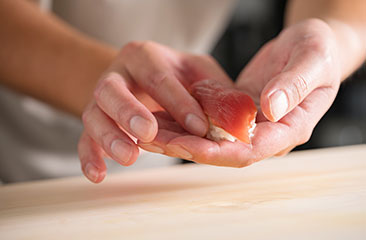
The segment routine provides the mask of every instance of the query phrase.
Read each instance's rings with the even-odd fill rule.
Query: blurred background
[[[286,2],[285,0],[241,0],[235,12],[227,29],[218,42],[212,53],[215,58],[221,63],[223,67],[234,80],[243,68],[260,48],[265,43],[274,37],[281,31],[283,24],[283,18]],[[331,108],[321,120],[315,129],[309,142],[298,147],[294,150],[347,145],[366,143],[366,70],[365,63],[359,70],[343,83],[336,99]]]

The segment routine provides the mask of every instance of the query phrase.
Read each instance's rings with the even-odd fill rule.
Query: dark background
[[[283,18],[286,2],[282,0],[242,0],[237,7],[228,27],[217,44],[212,54],[220,63],[228,73],[232,79],[235,79],[243,68],[260,48],[265,43],[274,37],[281,31],[283,24]],[[336,99],[334,103],[330,109],[317,125],[309,142],[297,147],[295,150],[366,143],[366,68],[364,63],[362,67],[342,84]]]

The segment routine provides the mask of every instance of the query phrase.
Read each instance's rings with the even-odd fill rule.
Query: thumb
[[[315,89],[319,87],[330,87],[329,79],[332,79],[332,71],[326,71],[329,67],[331,62],[329,57],[312,50],[304,49],[294,54],[290,59],[288,63],[282,71],[268,82],[262,92],[260,102],[262,111],[268,120],[275,122],[279,120],[299,104]]]

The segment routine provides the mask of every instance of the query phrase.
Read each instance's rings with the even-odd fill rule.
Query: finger
[[[186,136],[180,136],[175,138],[170,141],[167,147],[170,151],[176,153],[180,157],[184,159],[191,160],[201,164],[207,164],[219,166],[242,167],[250,165],[254,162],[250,157],[250,153],[251,149],[250,145],[237,141],[236,142],[224,141],[215,142],[207,139],[197,137],[197,136],[188,135]],[[189,158],[185,157],[189,155]]]
[[[188,133],[168,114],[167,112],[159,111],[152,114],[156,117],[158,124],[158,126],[159,130],[163,129],[171,131],[178,133]],[[154,140],[155,142],[155,139]]]
[[[106,166],[103,159],[103,151],[88,135],[84,130],[81,136],[78,146],[78,152],[82,170],[84,174],[91,182],[98,183],[102,181],[105,177],[106,173]]]
[[[169,144],[167,146],[170,152],[174,152],[178,157],[189,160],[192,160],[198,163],[221,166],[238,167],[243,167],[248,166],[255,162],[274,155],[281,149],[285,148],[291,144],[292,136],[287,136],[292,129],[286,125],[281,123],[262,122],[258,124],[255,134],[256,139],[253,139],[252,145],[245,144],[239,141],[234,142],[224,141],[216,142],[190,135],[186,136],[178,136],[170,140]]]
[[[273,121],[277,121],[280,119],[293,109],[299,104],[315,89],[322,86],[327,87],[331,86],[333,84],[326,82],[337,77],[337,71],[326,71],[323,69],[332,69],[330,66],[332,61],[329,53],[322,53],[323,49],[316,48],[309,46],[302,46],[302,47],[294,50],[289,61],[283,70],[271,80],[268,83],[261,93],[261,107],[268,120]]]
[[[280,59],[277,58],[272,60],[272,51],[274,43],[274,40],[271,40],[264,45],[255,55],[249,62],[241,72],[237,78],[235,85],[246,93],[252,97],[258,107],[260,103],[260,94],[262,91],[269,78],[280,71],[283,67],[283,65],[284,59]],[[280,54],[279,56],[282,58],[286,55]],[[272,64],[266,64],[269,60]],[[257,84],[252,84],[255,82]]]
[[[176,153],[167,148],[167,144],[168,144],[170,140],[180,136],[182,136],[182,134],[171,131],[164,129],[159,129],[158,133],[156,137],[153,142],[149,143],[146,143],[138,142],[138,145],[143,149],[147,151],[163,154],[173,157],[181,157]],[[188,159],[191,157],[186,155],[186,156],[183,158]]]
[[[177,77],[176,64],[177,66],[180,56],[177,54],[173,55],[171,51],[152,43],[146,43],[139,46],[132,51],[126,50],[124,56],[126,63],[126,68],[132,79],[154,99],[166,110],[170,113],[172,117],[188,131],[199,136],[204,136],[208,129],[208,121],[197,101],[192,97],[182,84]],[[142,59],[144,62],[143,69],[141,66]]]
[[[174,121],[168,113],[164,112],[155,112],[154,115],[158,121],[159,129],[158,133],[155,139],[150,143],[145,143],[138,141],[138,145],[142,148],[147,151],[164,154],[170,156],[174,157],[178,157],[177,154],[169,150],[166,146],[170,140],[179,136],[183,136],[188,134],[178,123]]]
[[[167,145],[171,152],[176,152],[179,157],[191,156],[189,159],[202,163],[223,166],[242,167],[247,166],[255,162],[275,155],[283,149],[289,150],[293,146],[305,143],[310,137],[314,127],[330,106],[336,94],[334,89],[323,88],[316,90],[309,95],[309,97],[279,122],[259,122],[254,132],[254,136],[252,139],[252,145],[245,144],[237,141],[233,143],[226,141],[215,142],[194,136],[178,136],[171,139]],[[319,102],[324,103],[319,106]]]
[[[96,104],[90,104],[84,112],[83,117],[83,122],[86,130],[89,136],[98,144],[102,147],[104,151],[116,161],[125,166],[128,166],[132,164],[136,161],[138,154],[138,149],[134,142],[116,125],[114,121],[104,114]]]
[[[124,79],[119,73],[114,72],[110,72],[103,77],[96,89],[95,94],[95,98],[99,107],[121,126],[126,131],[135,137],[143,141],[148,142],[153,140],[157,132],[157,124],[156,120],[150,111],[140,102],[139,102],[126,86]]]
[[[278,122],[274,123],[270,122],[263,122],[258,124],[253,139],[253,151],[258,151],[258,159],[266,158],[274,155],[281,151],[281,149],[285,149],[282,153],[287,151],[298,145],[305,143],[310,139],[313,129],[321,118],[329,108],[335,97],[338,89],[330,88],[319,88],[315,90],[299,105]]]
[[[184,86],[188,89],[194,83],[198,81],[209,79],[217,81],[221,83],[225,86],[234,87],[234,83],[223,69],[212,56],[208,55],[186,55],[183,59],[184,63],[182,64],[191,71],[188,73],[184,73],[186,72],[181,73],[181,77],[179,77]]]

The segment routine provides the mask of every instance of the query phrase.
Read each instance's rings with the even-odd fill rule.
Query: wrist
[[[347,23],[336,19],[329,18],[321,21],[328,25],[332,32],[335,42],[335,48],[336,56],[339,66],[341,81],[345,80],[349,76],[358,68],[359,68],[364,61],[366,57],[366,47],[365,42],[362,38],[362,34],[358,27],[352,24]]]

